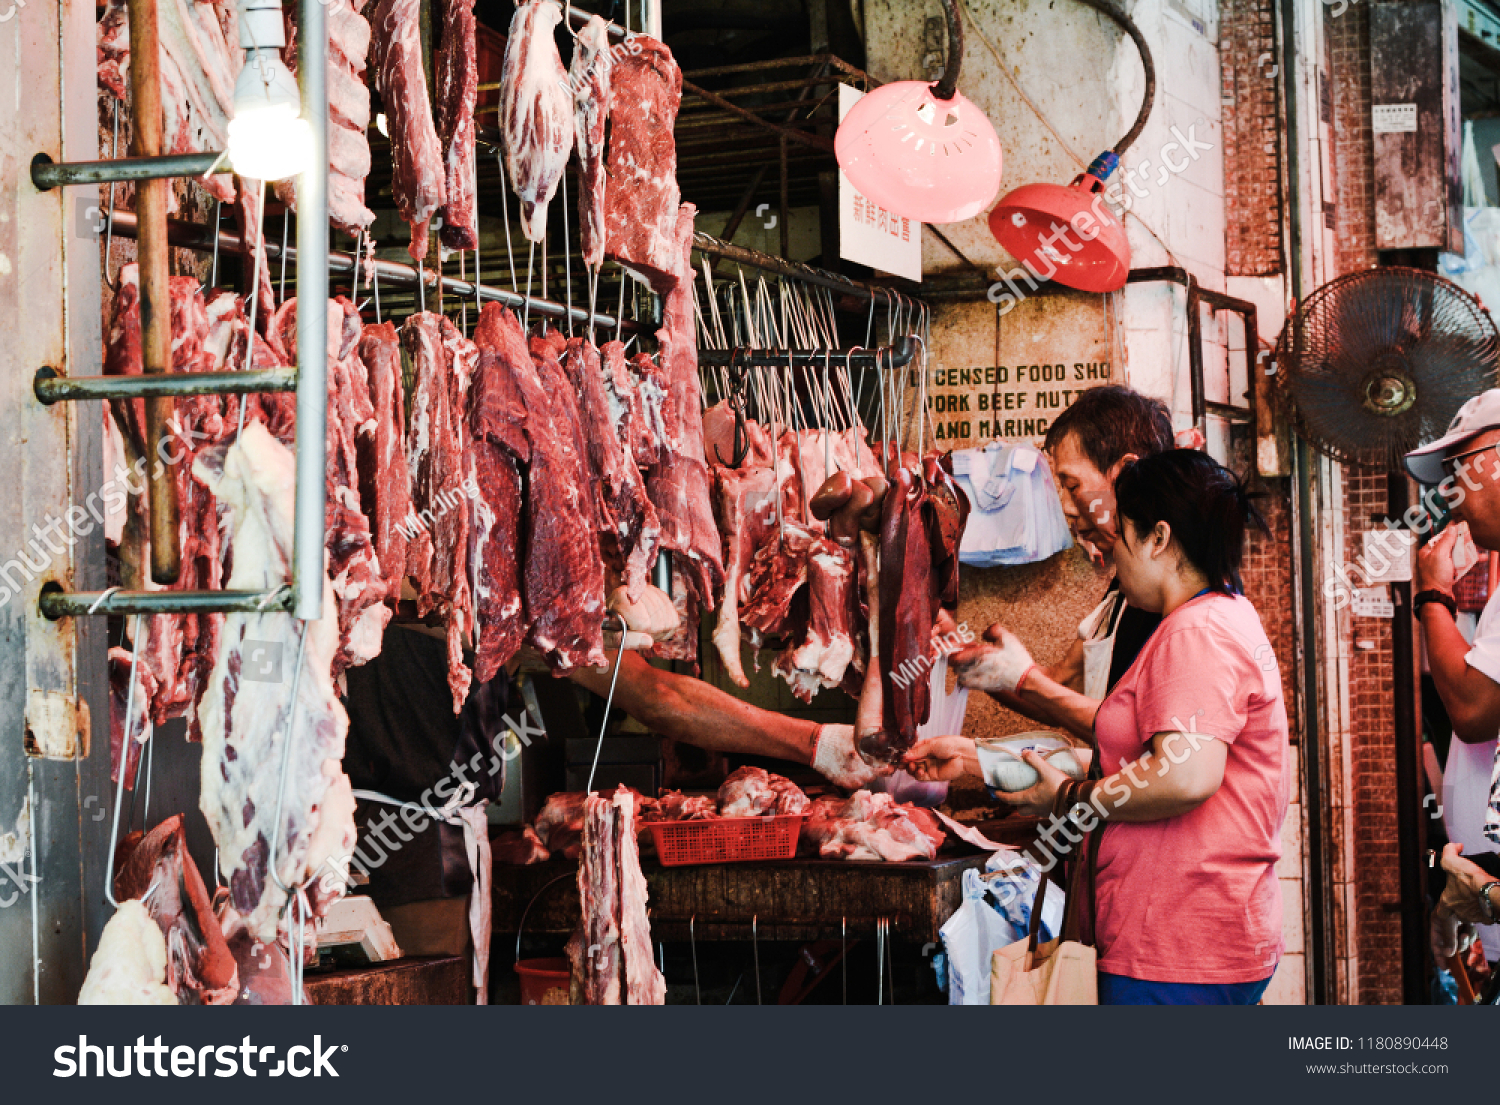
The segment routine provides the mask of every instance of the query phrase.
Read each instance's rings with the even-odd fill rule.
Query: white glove
[[[1034,664],[1033,658],[1019,638],[1009,631],[1001,629],[997,644],[977,644],[964,649],[949,658],[949,666],[956,672],[958,686],[980,691],[1013,693]]]
[[[854,726],[845,724],[826,724],[820,726],[814,736],[812,766],[835,785],[852,790],[866,786],[875,779],[890,773],[889,767],[883,769],[871,767],[859,754],[856,748]]]

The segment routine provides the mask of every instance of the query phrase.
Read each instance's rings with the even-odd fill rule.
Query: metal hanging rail
[[[323,616],[326,409],[327,401],[327,319],[324,311],[302,311],[297,318],[298,355],[295,370],[171,374],[170,357],[149,376],[63,377],[50,367],[39,371],[33,387],[40,401],[149,397],[158,404],[177,395],[296,390],[298,443],[295,455],[295,524],[290,582],[268,591],[181,590],[70,592],[48,587],[39,598],[40,613],[49,618],[92,615],[288,611],[303,621],[317,621]],[[297,277],[300,287],[327,287],[330,271],[327,208],[327,20],[322,0],[301,0],[299,24],[302,47],[299,80],[303,113],[312,131],[312,157],[307,170],[296,179],[303,218],[298,220]],[[32,175],[39,188],[126,180],[161,181],[170,176],[201,175],[221,160],[216,153],[176,158],[127,158],[114,162],[57,164],[44,157],[33,158]],[[145,228],[135,216],[110,211],[118,231],[128,222],[130,238],[148,231],[154,249],[175,243],[163,208],[155,222]],[[151,474],[152,529],[162,520],[157,509],[158,491],[176,487],[165,470]],[[132,25],[147,8],[154,25],[155,5],[131,5]],[[137,109],[159,119],[160,109],[136,96]],[[157,51],[137,49],[131,59],[154,57]],[[138,46],[151,35],[131,35]],[[176,519],[170,525],[175,548]],[[354,259],[344,255],[350,272]]]
[[[222,153],[188,154],[122,158],[88,162],[56,163],[46,154],[38,154],[31,163],[30,174],[34,186],[40,191],[76,185],[90,185],[204,176],[218,168],[226,157]]]
[[[354,274],[357,264],[361,273],[373,271],[376,281],[400,288],[416,288],[420,283],[433,292],[441,285],[445,295],[472,302],[475,296],[475,282],[437,274],[424,268],[420,273],[415,266],[379,259],[371,263],[341,251],[327,251],[329,274]],[[576,323],[590,325],[589,312],[584,308],[573,308],[547,299],[532,297],[489,285],[479,285],[479,299],[493,301],[518,311],[528,309],[531,314],[563,320],[571,314]],[[214,248],[215,230],[208,225],[168,219],[168,239],[172,246],[210,254]],[[114,235],[132,240],[137,235],[137,222],[132,211],[113,211]],[[239,235],[222,229],[217,232],[219,252],[243,252],[243,238]],[[616,320],[613,315],[595,313],[592,324],[599,329],[615,330]],[[281,260],[281,244],[266,239],[264,247],[268,262]],[[637,332],[646,329],[627,318],[620,329],[626,332]],[[288,247],[284,254],[290,261],[298,262],[298,248]]]
[[[294,368],[202,373],[179,373],[149,376],[122,375],[75,377],[59,375],[52,367],[42,367],[34,378],[33,391],[40,402],[49,405],[59,401],[169,397],[179,396],[241,394],[296,391],[298,373]]]
[[[818,350],[720,349],[700,350],[698,356],[700,367],[787,367],[789,362],[798,367],[812,367],[900,368],[908,365],[916,355],[917,342],[905,335],[895,345],[878,349],[853,348],[845,350]]]

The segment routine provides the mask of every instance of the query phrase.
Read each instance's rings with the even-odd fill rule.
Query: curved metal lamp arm
[[[964,48],[964,42],[961,18],[958,9],[958,0],[942,0],[948,35],[948,47],[944,71],[939,81],[933,88],[933,95],[940,100],[951,100],[955,95],[959,76]]]

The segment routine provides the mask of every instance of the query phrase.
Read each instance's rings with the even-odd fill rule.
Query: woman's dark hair
[[[1268,534],[1265,522],[1240,478],[1200,450],[1177,448],[1124,465],[1114,485],[1119,516],[1131,522],[1138,535],[1152,531],[1159,522],[1166,522],[1187,560],[1205,577],[1211,590],[1221,593],[1239,593],[1243,590],[1239,574],[1247,523]]]

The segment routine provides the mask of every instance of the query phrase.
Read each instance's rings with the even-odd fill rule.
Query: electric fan
[[[1349,274],[1324,285],[1305,299],[1288,320],[1277,343],[1275,374],[1278,394],[1297,432],[1324,455],[1341,462],[1386,469],[1398,468],[1403,454],[1443,434],[1462,403],[1497,383],[1500,332],[1479,299],[1451,282],[1421,270],[1390,267]]]

